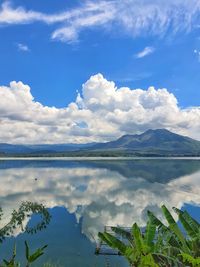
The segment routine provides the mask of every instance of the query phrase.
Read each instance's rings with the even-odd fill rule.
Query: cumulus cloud
[[[48,14],[32,10],[28,10],[23,7],[14,7],[7,1],[2,4],[0,12],[0,25],[24,24],[36,22],[42,22],[46,24],[55,24],[56,28],[52,34],[52,38],[70,43],[77,40],[81,31],[86,29],[101,28],[110,32],[116,32],[116,28],[121,30],[121,32],[130,34],[132,36],[142,35],[146,34],[163,36],[167,32],[176,33],[180,31],[188,32],[199,23],[200,0],[169,0],[164,3],[160,1],[150,0],[151,1],[141,0],[110,0],[108,1],[100,0],[95,2],[91,1],[83,1],[80,5],[69,10],[60,12],[61,13]]]
[[[151,54],[155,51],[155,48],[154,47],[150,47],[148,46],[146,47],[141,51],[134,56],[137,58],[142,58]]]
[[[117,88],[114,82],[106,80],[100,73],[91,77],[82,87],[82,92],[78,94],[76,100],[63,108],[49,107],[35,101],[31,93],[30,87],[20,82],[11,81],[10,86],[0,86],[0,142],[17,143],[82,143],[96,141],[107,141],[115,139],[125,134],[131,134],[140,133],[148,129],[165,128],[175,132],[195,138],[200,140],[200,107],[191,107],[183,109],[179,107],[176,97],[165,88],[157,89],[150,87],[146,90],[142,89],[133,89],[126,87]]]

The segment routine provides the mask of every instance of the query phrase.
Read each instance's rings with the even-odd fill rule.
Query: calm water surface
[[[189,211],[195,218],[200,219],[200,159],[142,159],[120,160],[46,160],[42,160],[0,160],[0,205],[3,209],[5,214],[1,224],[5,223],[13,209],[17,209],[22,201],[36,201],[45,205],[53,216],[51,222],[46,230],[32,236],[18,232],[15,237],[7,239],[0,248],[0,259],[9,257],[14,241],[16,241],[20,260],[23,260],[24,250],[24,240],[29,240],[33,249],[39,245],[48,244],[48,249],[37,265],[38,266],[43,262],[59,263],[60,266],[83,267],[105,266],[107,259],[111,266],[127,266],[121,257],[116,256],[110,257],[93,255],[98,232],[103,230],[105,225],[112,225],[131,226],[135,221],[141,226],[145,225],[147,209],[152,210],[157,216],[161,216],[160,209],[161,204],[166,204],[169,208],[175,206]]]

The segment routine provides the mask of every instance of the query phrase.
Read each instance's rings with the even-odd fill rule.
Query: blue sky
[[[195,121],[199,119],[200,89],[199,91],[200,77],[199,73],[200,67],[200,0],[170,1],[164,4],[160,1],[116,0],[98,1],[56,1],[52,0],[38,1],[13,1],[1,1],[0,18],[0,33],[1,37],[0,50],[1,69],[0,74],[0,86],[8,86],[11,81],[19,81],[30,86],[34,102],[38,102],[42,105],[50,107],[54,106],[59,110],[66,108],[71,102],[75,103],[78,90],[83,98],[82,91],[82,85],[93,75],[101,73],[106,80],[115,82],[117,87],[127,87],[132,90],[139,88],[145,91],[151,86],[157,88],[167,88],[168,93],[173,93],[178,102],[178,108],[182,110],[195,107],[194,113],[198,113]],[[162,126],[188,134],[188,123],[181,122],[186,129],[169,124]],[[147,128],[147,124],[145,127],[137,127],[133,130],[137,132]],[[115,137],[127,131],[117,129]],[[109,133],[106,137],[99,137],[95,139],[102,140],[108,140]],[[12,137],[11,140],[18,142],[23,140]],[[199,138],[195,133],[193,137]],[[80,142],[85,139],[81,137]],[[28,137],[24,139],[29,141]]]

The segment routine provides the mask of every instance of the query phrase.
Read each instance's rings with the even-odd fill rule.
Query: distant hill
[[[24,145],[12,144],[0,143],[0,154],[26,154],[45,153],[43,154],[51,153],[55,153],[72,151],[76,151],[86,147],[89,148],[89,147],[94,145],[94,143],[82,144],[49,144],[29,145]]]
[[[171,154],[176,155],[183,154],[189,155],[193,154],[196,155],[200,155],[200,141],[195,140],[191,138],[179,135],[171,132],[165,129],[158,129],[156,130],[149,130],[139,135],[125,135],[114,141],[103,143],[97,144],[91,147],[90,149],[98,151],[130,151],[141,154],[158,154],[167,155]]]
[[[36,145],[22,145],[0,144],[0,155],[12,155],[16,156],[20,155],[25,156],[46,156],[44,155],[53,156],[200,156],[200,141],[195,140],[191,138],[179,135],[171,132],[165,129],[158,129],[156,130],[148,130],[142,134],[136,135],[125,135],[114,141],[103,143],[75,144],[54,144],[50,145],[46,144]]]

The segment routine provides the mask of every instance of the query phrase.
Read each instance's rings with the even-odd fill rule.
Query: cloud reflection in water
[[[82,231],[92,240],[91,236],[96,236],[98,232],[103,229],[104,225],[131,225],[134,221],[138,222],[141,226],[145,225],[146,215],[147,209],[150,209],[160,216],[160,206],[163,202],[169,207],[175,206],[180,208],[186,203],[200,204],[200,161],[196,160],[139,160],[135,161],[98,161],[85,162],[81,161],[73,164],[60,162],[33,162],[27,161],[27,163],[22,162],[12,168],[8,167],[5,162],[0,164],[0,177],[1,181],[0,194],[0,202],[2,207],[5,211],[5,219],[13,208],[17,208],[22,201],[35,201],[42,203],[48,207],[62,206],[67,208],[70,213],[74,213],[78,222],[83,216],[82,225]]]

